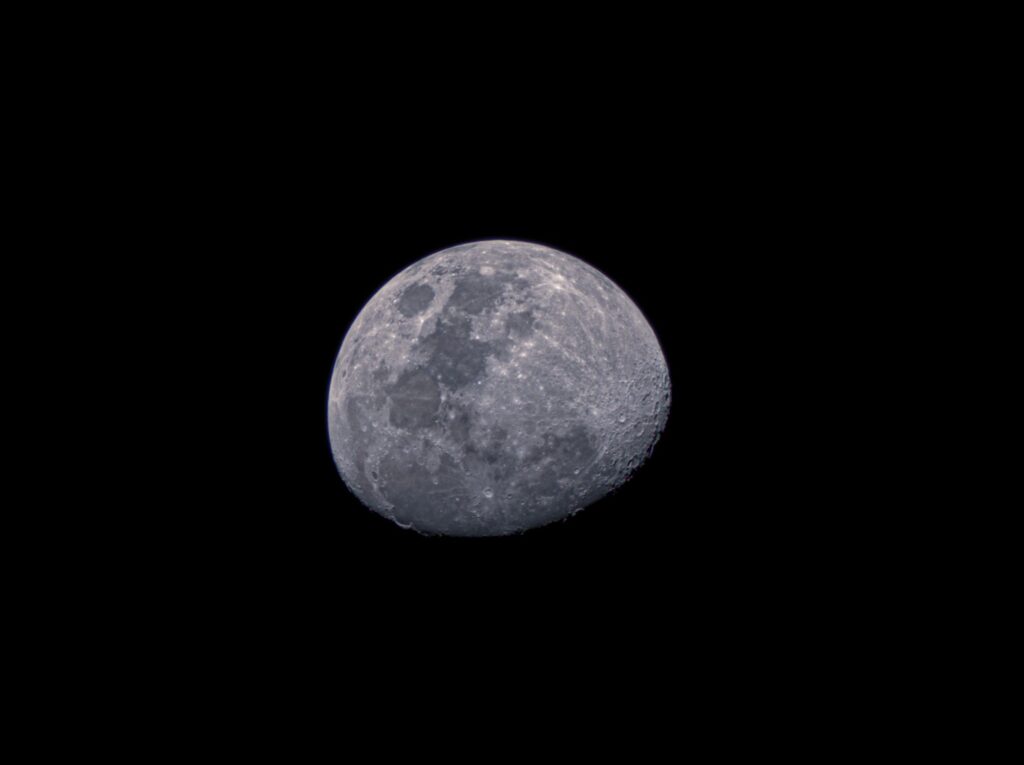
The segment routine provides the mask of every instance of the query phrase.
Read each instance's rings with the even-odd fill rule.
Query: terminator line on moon
[[[347,486],[368,507],[400,525],[425,534],[496,536],[519,532],[568,517],[621,485],[651,452],[667,421],[671,381],[655,334],[632,300],[604,275],[575,257],[537,244],[508,241],[481,241],[449,248],[414,263],[385,284],[364,307],[346,335],[332,373],[328,409],[329,436],[335,462]]]

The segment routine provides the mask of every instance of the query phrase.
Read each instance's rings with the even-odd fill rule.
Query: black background
[[[37,118],[52,161],[35,180],[71,209],[39,227],[70,236],[71,245],[42,243],[31,258],[78,300],[50,351],[60,362],[52,408],[62,418],[47,484],[69,484],[75,500],[39,514],[44,548],[61,540],[54,599],[38,598],[38,609],[61,615],[51,655],[95,676],[80,685],[89,709],[120,668],[126,704],[152,714],[137,698],[168,698],[173,741],[184,709],[216,727],[293,712],[301,724],[349,733],[352,708],[384,723],[387,743],[433,711],[445,717],[431,732],[448,740],[479,724],[503,744],[521,729],[542,730],[576,710],[607,712],[578,737],[602,743],[636,705],[646,739],[714,722],[724,741],[764,741],[733,721],[745,709],[772,728],[776,709],[787,732],[835,714],[825,700],[865,686],[874,708],[887,691],[867,686],[889,669],[874,657],[914,655],[913,639],[894,634],[928,584],[908,553],[921,546],[918,521],[893,511],[914,497],[885,490],[911,445],[878,425],[874,401],[912,402],[909,386],[892,397],[893,359],[914,346],[911,330],[883,353],[862,332],[894,289],[892,264],[915,237],[883,230],[906,210],[906,179],[888,171],[919,136],[893,125],[896,105],[919,86],[917,70],[887,89],[862,73],[875,51],[866,36],[835,45],[847,20],[803,33],[804,16],[776,19],[791,35],[771,33],[760,18],[730,10],[718,25],[618,13],[597,30],[590,12],[557,30],[545,16],[510,30],[511,14],[465,36],[461,17],[428,33],[401,10],[382,24],[278,18],[185,19],[182,33],[167,18],[104,46],[85,34],[81,60],[55,63],[54,83],[36,96],[59,113]],[[486,237],[529,240],[564,250],[599,268],[626,291],[649,318],[668,360],[673,396],[668,425],[650,460],[623,489],[565,522],[504,539],[430,539],[400,529],[356,503],[332,464],[326,425],[327,391],[335,355],[359,308],[396,272],[439,249]],[[79,481],[64,474],[85,456],[100,457]],[[803,702],[795,714],[779,702],[788,693]],[[95,449],[97,434],[114,442],[110,454]],[[81,350],[68,364],[65,332]],[[513,705],[513,714],[495,713],[494,697]],[[399,26],[421,45],[395,40]],[[133,427],[113,427],[114,412]]]

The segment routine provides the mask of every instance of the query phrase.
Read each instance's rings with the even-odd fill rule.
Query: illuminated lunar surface
[[[496,536],[516,533],[568,517],[623,484],[651,452],[667,421],[670,399],[669,373],[655,334],[635,304],[617,285],[578,258],[537,244],[509,241],[482,241],[450,248],[418,261],[391,279],[366,304],[346,335],[333,370],[328,403],[328,429],[335,462],[347,486],[368,507],[400,525],[423,533],[459,536]]]

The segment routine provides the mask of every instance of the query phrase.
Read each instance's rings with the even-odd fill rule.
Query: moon
[[[670,379],[665,359],[651,326],[625,292],[597,270],[571,255],[538,244],[514,241],[480,241],[445,249],[414,263],[387,282],[365,305],[345,336],[333,369],[328,400],[328,433],[334,460],[345,483],[364,505],[401,526],[424,534],[478,537],[514,534],[567,518],[622,485],[652,451],[665,426],[670,405]]]

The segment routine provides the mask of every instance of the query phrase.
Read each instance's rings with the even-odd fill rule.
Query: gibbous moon
[[[509,535],[566,518],[623,484],[652,451],[665,425],[670,403],[670,382],[665,359],[650,325],[630,298],[604,275],[575,257],[538,244],[510,241],[480,241],[447,249],[416,262],[390,280],[366,304],[347,333],[334,366],[328,401],[328,429],[334,460],[345,483],[366,506],[398,524],[422,533],[472,537]]]

